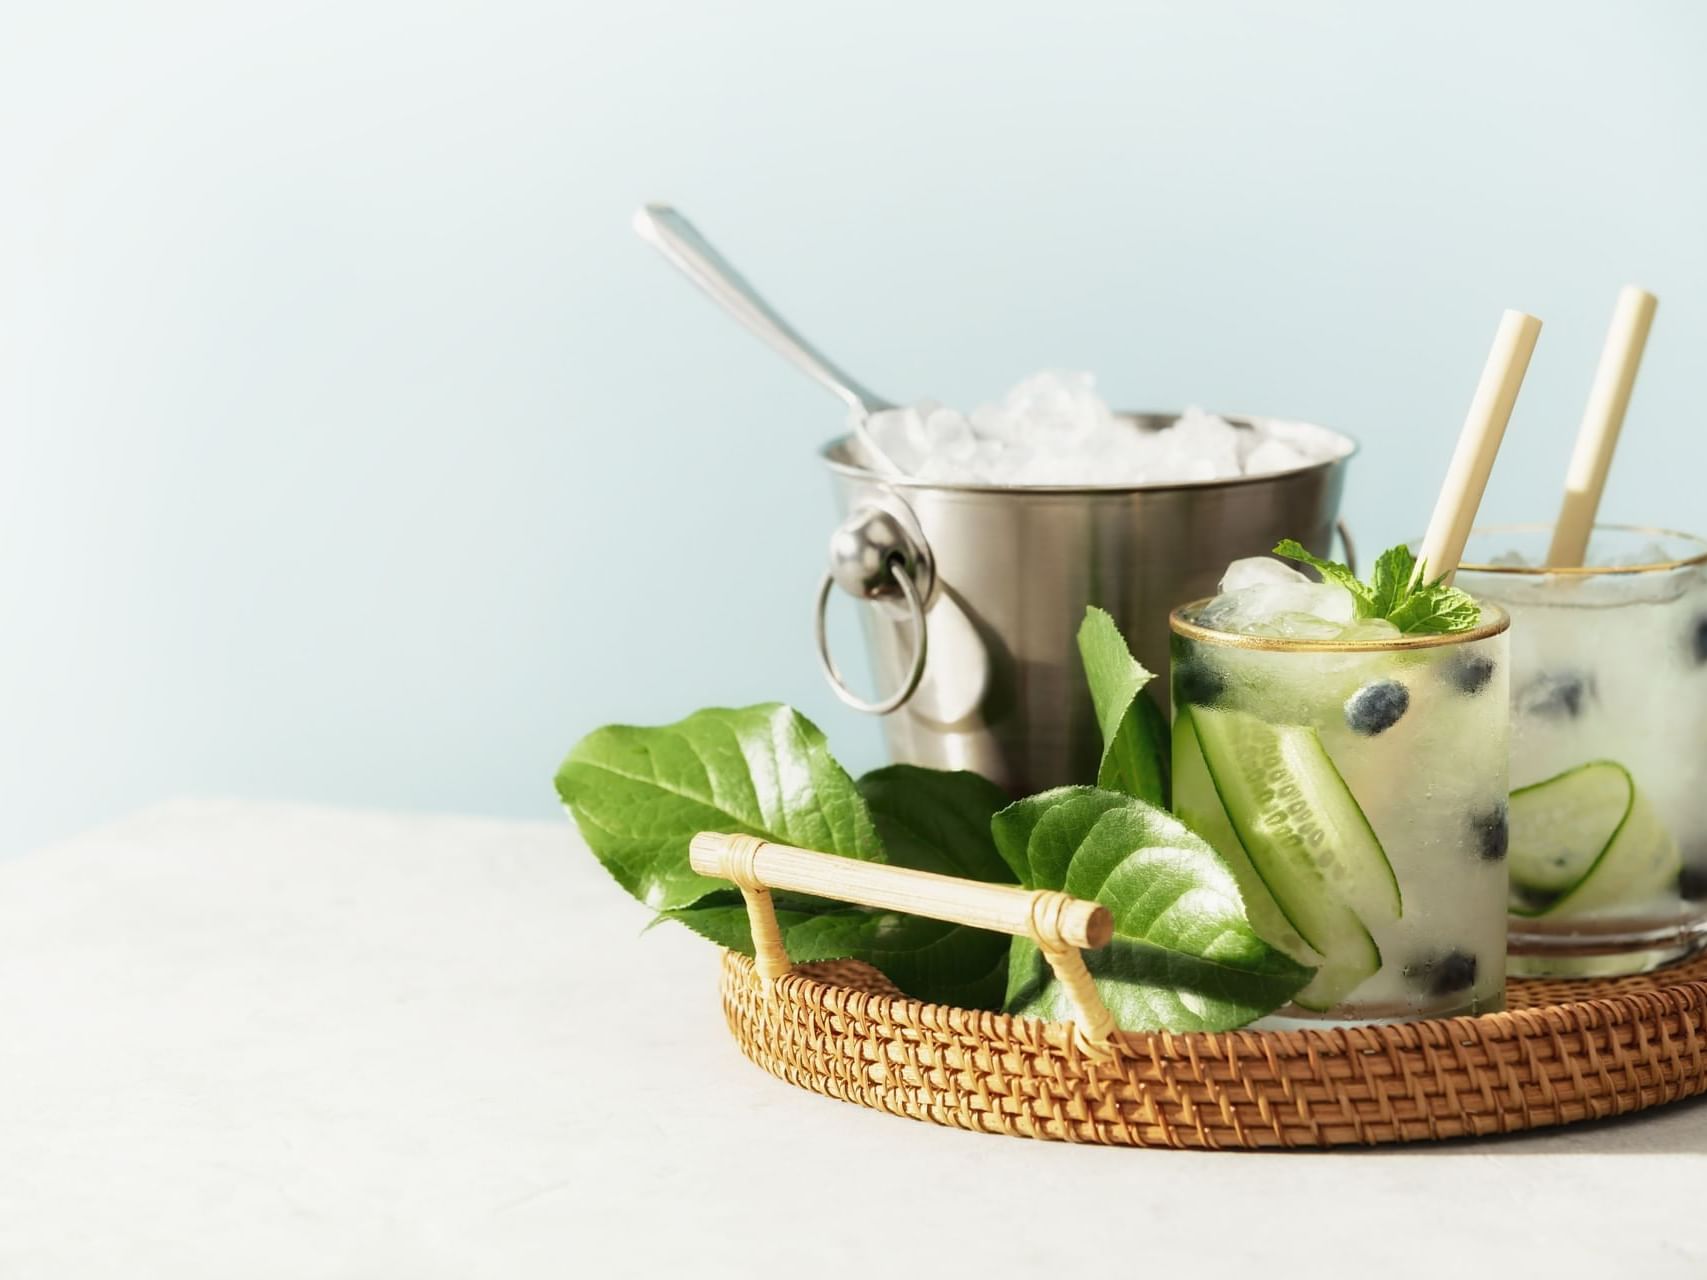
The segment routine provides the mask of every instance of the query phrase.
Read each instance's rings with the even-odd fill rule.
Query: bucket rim
[[[1361,442],[1345,432],[1310,421],[1278,418],[1274,415],[1226,413],[1215,415],[1237,426],[1251,427],[1258,421],[1298,421],[1303,425],[1331,433],[1346,445],[1336,456],[1285,470],[1207,480],[1179,481],[1151,484],[1092,484],[1004,485],[985,482],[934,481],[908,476],[890,476],[836,457],[835,453],[854,439],[853,432],[845,432],[822,443],[817,452],[831,472],[847,478],[904,489],[984,494],[1061,496],[1066,495],[1115,496],[1253,486],[1277,480],[1329,471],[1348,462],[1362,450]],[[1173,421],[1182,414],[1159,411],[1114,410],[1118,416],[1140,420],[1155,419]]]

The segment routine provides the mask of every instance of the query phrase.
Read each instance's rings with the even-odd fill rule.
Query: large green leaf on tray
[[[1236,880],[1212,848],[1170,815],[1131,797],[1093,788],[1066,787],[1021,801],[997,815],[992,825],[999,850],[1028,887],[1055,889],[1106,904],[1114,918],[1114,940],[1105,948],[1084,953],[1087,964],[1115,1020],[1126,1029],[1223,1030],[1241,1026],[1284,1005],[1311,980],[1312,971],[1261,940],[1248,923]],[[1007,1009],[1052,1020],[1071,1017],[1071,1010],[1035,944],[1016,938],[1010,960]]]
[[[994,783],[974,772],[933,770],[910,765],[891,765],[868,772],[860,778],[857,785],[870,810],[890,863],[911,868],[988,882],[1013,883],[1014,876],[996,849],[990,826],[991,818],[1009,803],[1008,796]]]
[[[785,946],[794,963],[854,957],[878,967],[903,991],[924,1000],[973,1008],[1000,1008],[1005,986],[1009,939],[1003,935],[899,913],[875,911],[777,891],[773,898]],[[1012,876],[994,848],[990,817],[1007,802],[1004,792],[980,775],[896,765],[868,773],[856,784],[879,834],[886,861],[909,868],[988,881],[1011,882]],[[724,888],[690,905],[668,908],[661,915],[683,924],[720,945],[751,955],[753,947],[745,903],[738,892]]]
[[[890,864],[988,882],[1012,883],[1014,877],[996,849],[991,829],[992,817],[1009,802],[1006,793],[978,773],[941,771],[895,764],[865,774],[857,784],[873,815]],[[971,1008],[999,1009],[1003,1000],[1010,938],[993,932],[891,913],[859,913],[859,917],[827,916],[789,937],[791,955],[799,947],[798,960],[831,957],[809,955],[843,946],[883,970],[903,991],[927,1000]]]
[[[925,1001],[975,1009],[1000,1009],[1007,980],[1009,938],[1003,935],[899,913],[873,911],[851,906],[831,907],[793,895],[772,894],[786,950],[794,964],[853,957],[877,967],[904,992]],[[658,918],[677,921],[719,945],[751,956],[753,947],[745,901],[737,890],[712,894],[694,906],[666,911]]]
[[[1154,677],[1132,655],[1111,614],[1090,606],[1078,632],[1077,641],[1104,746],[1097,779],[1100,789],[1123,792],[1164,808],[1168,802],[1169,729],[1158,706],[1142,691]]]
[[[819,731],[787,707],[701,711],[678,724],[597,730],[578,745],[558,775],[558,789],[594,853],[629,892],[711,941],[751,956],[754,944],[743,897],[724,882],[697,875],[688,866],[688,845],[698,831],[741,831],[779,843],[985,881],[1012,881],[990,835],[990,817],[1008,801],[1000,787],[973,773],[946,773],[898,764],[853,781],[829,755]],[[975,1009],[998,1009],[1007,977],[1007,936],[889,911],[871,911],[800,894],[774,893],[773,900],[789,957],[799,964],[850,956],[875,965],[909,996]]]
[[[777,703],[744,708],[701,710],[674,724],[656,727],[610,726],[596,730],[577,744],[557,774],[556,788],[594,854],[629,893],[660,911],[688,906],[726,885],[694,873],[688,862],[689,841],[699,831],[752,834],[768,840],[852,858],[883,860],[871,814],[853,781],[830,754],[821,731],[797,711]]]

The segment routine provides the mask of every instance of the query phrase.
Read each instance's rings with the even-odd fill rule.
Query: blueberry
[[[1489,683],[1495,668],[1494,659],[1482,654],[1470,654],[1458,653],[1445,665],[1444,674],[1458,690],[1467,695],[1474,695],[1482,691]]]
[[[1553,673],[1536,676],[1519,690],[1514,700],[1518,713],[1556,719],[1574,719],[1581,715],[1585,707],[1595,696],[1592,679],[1573,673]]]
[[[1699,868],[1686,866],[1679,873],[1677,887],[1680,897],[1692,901],[1707,899],[1707,872]]]
[[[1707,615],[1697,619],[1694,625],[1693,636],[1693,651],[1694,659],[1697,665],[1707,664]]]
[[[1431,996],[1441,997],[1469,989],[1474,985],[1478,969],[1478,962],[1476,956],[1455,948],[1443,954],[1428,955],[1405,966],[1402,971],[1403,977],[1415,987]]]
[[[1367,684],[1347,699],[1344,709],[1346,722],[1353,731],[1370,736],[1381,733],[1397,722],[1406,712],[1410,699],[1407,688],[1400,682],[1393,680],[1381,680]]]
[[[1225,690],[1225,679],[1220,673],[1203,662],[1193,660],[1175,666],[1173,675],[1174,699],[1177,705],[1213,705]]]
[[[1507,804],[1503,801],[1492,808],[1472,813],[1470,817],[1470,825],[1475,836],[1480,857],[1486,861],[1501,861],[1507,856],[1509,844],[1509,833]]]

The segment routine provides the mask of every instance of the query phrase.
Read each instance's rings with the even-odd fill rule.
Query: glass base
[[[1483,1015],[1503,1011],[1506,1005],[1502,991],[1447,1007],[1420,1008],[1410,1004],[1345,1004],[1322,1013],[1290,1006],[1250,1024],[1250,1029],[1269,1031],[1299,1030],[1401,1023],[1421,1020]]]
[[[1707,919],[1693,915],[1661,921],[1619,921],[1541,922],[1513,917],[1508,935],[1507,975],[1519,978],[1600,978],[1629,976],[1649,972],[1687,957],[1707,943]]]

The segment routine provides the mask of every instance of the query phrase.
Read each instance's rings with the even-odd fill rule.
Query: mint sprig
[[[1386,550],[1376,560],[1369,583],[1361,582],[1346,565],[1317,557],[1295,540],[1287,539],[1274,546],[1273,554],[1307,564],[1318,571],[1323,580],[1344,587],[1353,597],[1358,619],[1386,619],[1403,634],[1447,634],[1472,629],[1480,620],[1480,608],[1469,594],[1444,582],[1444,574],[1431,581],[1416,573],[1417,561],[1411,550],[1402,544]]]

